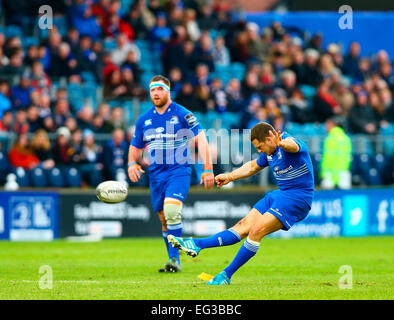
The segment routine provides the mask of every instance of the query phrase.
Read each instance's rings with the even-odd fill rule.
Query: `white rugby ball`
[[[99,200],[106,203],[118,203],[123,201],[127,198],[128,192],[128,190],[126,186],[120,182],[116,181],[105,181],[101,183],[96,187],[96,195]]]

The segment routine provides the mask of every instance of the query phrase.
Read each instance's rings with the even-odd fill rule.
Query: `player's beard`
[[[161,98],[159,102],[156,102],[156,101],[152,99],[152,103],[153,103],[155,107],[160,108],[161,108],[165,105],[166,105],[168,101],[168,97],[166,96],[162,98],[162,100]]]

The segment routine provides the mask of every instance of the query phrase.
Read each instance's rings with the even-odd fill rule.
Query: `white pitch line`
[[[118,280],[104,280],[100,281],[90,280],[53,280],[54,283],[65,283],[65,284],[69,283],[90,284],[138,284],[142,283],[146,284],[146,283],[150,281],[133,281],[128,280],[124,281]],[[19,283],[38,283],[41,281],[37,280],[10,280],[0,279],[0,282]],[[173,282],[170,284],[195,284],[198,282],[196,281],[187,281],[181,282],[177,281],[179,282]]]

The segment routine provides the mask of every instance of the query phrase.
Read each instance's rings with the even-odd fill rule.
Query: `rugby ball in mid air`
[[[116,181],[107,181],[100,183],[96,188],[96,195],[99,200],[105,203],[117,203],[121,202],[125,200],[128,194],[128,190],[126,186],[120,182]]]

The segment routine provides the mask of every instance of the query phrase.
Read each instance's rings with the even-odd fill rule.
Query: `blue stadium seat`
[[[21,27],[14,25],[8,25],[5,30],[5,34],[6,38],[14,37],[18,37],[21,38],[23,34]]]
[[[26,187],[30,186],[30,180],[27,173],[25,169],[21,167],[17,167],[12,170],[15,175],[16,175],[16,181],[20,187]]]
[[[33,187],[44,187],[48,186],[46,177],[45,173],[43,169],[38,167],[39,168],[35,168],[29,171],[30,175],[31,183]]]
[[[301,91],[304,96],[305,99],[308,100],[312,99],[315,96],[316,92],[316,88],[312,86],[308,85],[301,85],[300,88]]]
[[[368,185],[381,185],[383,181],[383,180],[379,172],[376,168],[370,168],[368,171],[367,177],[366,181]]]
[[[55,167],[47,171],[48,181],[50,185],[50,186],[57,187],[64,187],[64,179],[62,173],[59,168],[58,168]]]
[[[116,40],[112,38],[108,38],[104,39],[102,43],[103,45],[103,49],[107,51],[116,49],[117,45]]]
[[[28,48],[30,46],[34,45],[38,46],[39,44],[39,39],[36,37],[26,37],[22,39],[22,44],[24,48]]]
[[[290,133],[292,135],[297,136],[303,133],[303,129],[302,125],[294,122],[290,122],[286,127],[286,131]]]
[[[66,185],[70,187],[80,187],[81,185],[81,177],[80,173],[76,168],[72,167],[70,168],[66,168],[63,170],[64,178],[65,176]]]
[[[380,154],[375,154],[375,155],[372,160],[372,164],[374,168],[376,168],[381,175],[384,174],[385,169],[387,164],[387,160],[386,155],[378,153]]]

